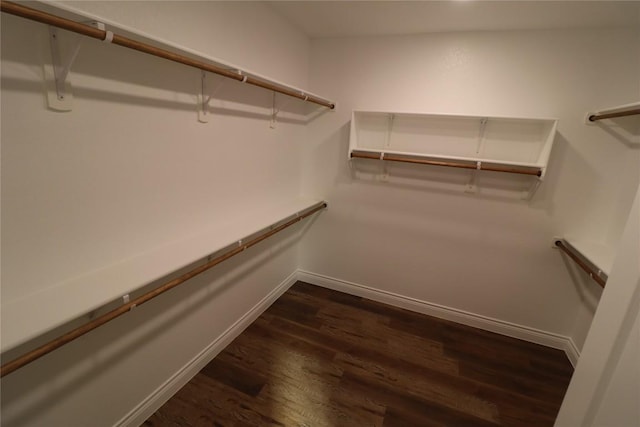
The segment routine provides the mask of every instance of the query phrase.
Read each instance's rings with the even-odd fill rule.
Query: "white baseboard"
[[[565,348],[563,349],[572,365],[575,368],[577,364],[580,357],[580,351],[576,345],[572,338],[569,337],[566,344]]]
[[[114,425],[118,427],[137,427],[145,421],[190,380],[254,321],[277,299],[297,281],[297,271],[294,271],[272,291],[227,329],[220,336],[158,388],[142,402]]]
[[[301,270],[296,270],[232,325],[205,349],[184,366],[118,422],[114,425],[120,427],[139,426],[157,410],[257,318],[278,298],[298,280],[398,307],[512,337],[558,349],[564,350],[571,363],[575,366],[579,357],[579,351],[571,338],[452,308],[419,300],[355,283]]]
[[[416,299],[327,276],[302,270],[297,270],[297,280],[361,297],[409,310],[481,329],[553,348],[563,350],[574,367],[579,357],[579,351],[571,338],[553,333],[484,316],[445,306]]]

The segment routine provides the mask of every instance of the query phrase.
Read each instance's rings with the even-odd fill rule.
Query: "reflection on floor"
[[[573,371],[563,352],[393,307],[350,295],[299,282],[292,287],[246,330],[170,400],[145,422],[144,426],[305,426],[311,427],[362,426],[552,426]]]

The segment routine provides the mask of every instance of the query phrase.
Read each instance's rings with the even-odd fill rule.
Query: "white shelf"
[[[432,114],[368,111],[353,111],[350,136],[349,159],[353,152],[363,152],[402,155],[432,159],[487,163],[495,165],[515,166],[540,169],[541,179],[545,172],[555,135],[558,120],[546,118],[529,118]]]
[[[72,279],[62,283],[55,284],[40,291],[11,301],[2,301],[2,333],[1,352],[9,350],[67,322],[98,308],[175,271],[238,242],[262,230],[305,211],[321,202],[305,200],[298,200],[237,217],[203,232],[150,250],[137,256]]]
[[[328,103],[333,103],[329,99],[306,90],[279,81],[237,65],[172,42],[151,35],[139,30],[82,10],[58,1],[38,0],[28,6],[44,12],[57,15],[64,18],[78,22],[99,22],[106,25],[106,29],[125,37],[204,62],[214,64],[220,67],[252,77],[285,89],[319,99]]]

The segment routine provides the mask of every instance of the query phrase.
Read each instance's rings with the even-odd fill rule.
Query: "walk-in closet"
[[[1,38],[1,237],[0,423],[3,427],[160,426],[491,426],[626,427],[640,424],[640,43],[640,2],[634,1],[1,1]]]

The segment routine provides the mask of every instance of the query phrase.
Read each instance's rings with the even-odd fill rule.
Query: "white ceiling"
[[[584,28],[640,25],[640,1],[486,1],[459,0],[455,1],[268,1],[272,8],[310,37],[331,37],[409,34],[454,31],[514,30],[539,29]]]

